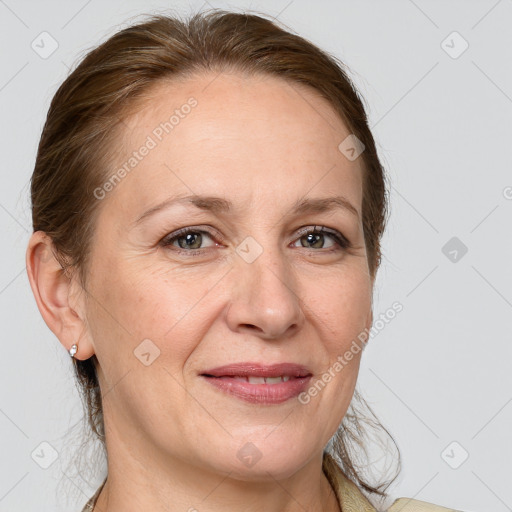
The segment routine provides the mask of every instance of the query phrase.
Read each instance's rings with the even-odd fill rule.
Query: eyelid
[[[343,233],[336,229],[331,228],[324,226],[312,225],[314,226],[308,226],[300,229],[298,233],[298,239],[310,233],[317,233],[326,234],[332,237],[335,241],[339,247],[339,250],[345,250],[353,247],[350,241]],[[321,252],[320,250],[315,252]],[[334,249],[330,249],[331,251]]]
[[[204,248],[194,249],[187,250],[173,246],[172,243],[176,239],[191,233],[196,233],[205,234],[213,240],[214,244],[218,247],[218,242],[216,238],[222,242],[223,238],[221,234],[211,226],[189,226],[179,229],[165,236],[158,244],[164,247],[174,247],[173,250],[179,253],[185,253],[189,255],[198,255],[213,248],[212,246]],[[329,249],[324,251],[320,250],[312,250],[315,252],[327,252],[335,250],[344,250],[349,249],[352,245],[349,239],[342,233],[338,230],[321,225],[310,225],[299,229],[296,233],[293,242],[310,233],[317,233],[326,234],[332,237],[338,246],[338,249]],[[210,232],[211,229],[214,233]],[[206,227],[209,229],[204,229]]]
[[[334,237],[338,237],[342,239],[345,243],[350,244],[350,242],[346,236],[338,230],[336,229],[321,225],[311,225],[313,226],[308,226],[301,228],[298,232],[299,237],[312,232],[326,234],[328,234]]]
[[[158,244],[165,247],[167,246],[171,246],[174,240],[190,233],[199,233],[203,235],[205,234],[208,236],[217,244],[216,238],[219,241],[223,241],[222,235],[216,230],[210,226],[207,227],[209,228],[204,230],[205,226],[186,226],[188,227],[181,228],[166,235]],[[205,250],[203,249],[195,249],[183,251],[182,249],[176,247],[176,250],[191,253],[198,251]]]

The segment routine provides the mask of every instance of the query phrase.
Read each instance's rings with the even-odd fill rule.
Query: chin
[[[220,458],[216,461],[222,461],[222,468],[218,468],[221,472],[231,473],[230,477],[244,481],[267,481],[270,473],[275,480],[287,479],[292,476],[303,466],[307,463],[314,454],[313,447],[308,448],[299,444],[289,442],[290,437],[283,439],[277,438],[270,442],[271,435],[265,441],[264,436],[254,441],[242,441],[232,448],[233,457],[226,458],[227,449],[220,449],[221,453]]]

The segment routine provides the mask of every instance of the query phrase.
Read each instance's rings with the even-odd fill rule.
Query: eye
[[[207,231],[200,229],[191,227],[187,227],[174,232],[162,239],[159,245],[165,248],[173,248],[176,252],[186,254],[189,256],[197,256],[206,251],[203,250],[212,247],[219,247],[219,244],[213,239],[214,235]],[[333,251],[349,248],[351,245],[348,239],[338,231],[321,226],[315,226],[303,229],[299,233],[299,237],[293,246],[296,247],[299,241],[303,248],[326,249]],[[203,245],[207,240],[211,241],[207,246]],[[332,241],[326,244],[326,238]]]
[[[350,247],[350,243],[347,238],[342,235],[339,231],[330,229],[325,227],[319,227],[315,226],[312,228],[308,228],[302,231],[300,238],[296,241],[301,243],[302,247],[312,247],[318,249],[332,249],[334,245],[337,245],[343,249]],[[326,236],[334,240],[334,244],[328,245],[326,248],[325,241]]]
[[[177,247],[178,252],[182,252],[193,253],[198,250],[205,248],[203,244],[205,240],[209,239],[213,242],[208,247],[219,245],[212,239],[212,235],[207,231],[191,228],[184,228],[164,238],[159,244],[164,247],[172,246]]]

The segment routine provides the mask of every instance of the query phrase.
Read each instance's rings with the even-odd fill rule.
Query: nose
[[[233,281],[231,299],[227,313],[227,322],[231,330],[235,332],[256,335],[263,339],[282,339],[290,336],[301,328],[304,321],[303,304],[298,294],[296,280],[283,257],[266,250],[254,261],[250,264],[241,259],[237,261],[235,271],[231,272]]]

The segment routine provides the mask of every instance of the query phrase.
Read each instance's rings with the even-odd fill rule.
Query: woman
[[[27,270],[37,305],[45,321],[71,355],[93,430],[106,447],[109,475],[83,510],[103,511],[162,510],[374,511],[387,483],[370,483],[358,466],[349,445],[361,432],[349,429],[349,407],[354,396],[360,360],[372,319],[372,291],[381,256],[380,244],[387,213],[385,178],[360,98],[339,62],[306,41],[260,16],[214,11],[185,20],[159,16],[121,31],[87,55],[54,95],[40,143],[31,186],[34,231],[27,250]],[[412,500],[396,500],[390,511],[448,510]]]

